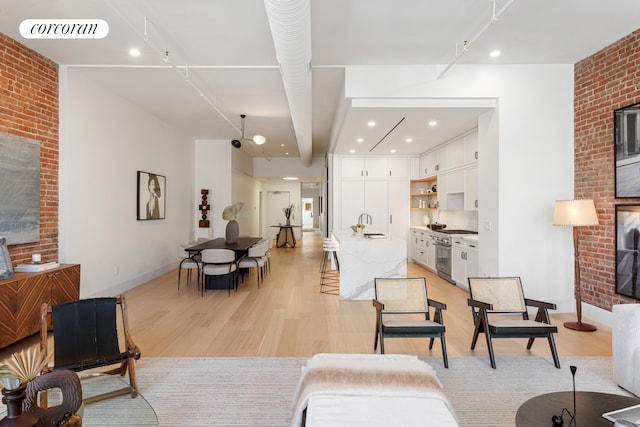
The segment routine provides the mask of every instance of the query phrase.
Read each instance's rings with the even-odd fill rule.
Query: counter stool
[[[339,245],[338,241],[333,238],[323,238],[323,251],[320,269],[321,276],[320,283],[320,292],[323,293],[337,295],[339,294],[339,261],[338,257]],[[331,266],[331,257],[333,257],[335,264],[335,270]]]

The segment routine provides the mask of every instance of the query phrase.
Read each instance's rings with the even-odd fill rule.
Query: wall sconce
[[[201,212],[201,218],[199,221],[199,228],[209,228],[209,223],[208,216],[207,216],[209,209],[208,197],[209,191],[208,189],[201,189],[201,195],[202,201],[198,208]]]

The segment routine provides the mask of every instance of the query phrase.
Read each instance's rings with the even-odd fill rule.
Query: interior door
[[[266,226],[268,227],[267,235],[274,239],[279,230],[279,228],[272,226],[277,226],[286,222],[286,217],[284,216],[283,209],[291,204],[289,191],[268,191],[266,204],[267,214],[266,213],[267,222]]]

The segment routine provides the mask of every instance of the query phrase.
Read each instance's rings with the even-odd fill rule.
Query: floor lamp
[[[553,221],[553,225],[564,226],[573,226],[574,256],[574,278],[577,318],[577,322],[565,322],[564,326],[569,329],[580,331],[594,331],[598,328],[592,324],[582,323],[581,292],[579,261],[579,251],[578,232],[577,227],[582,226],[587,226],[598,225],[599,223],[593,200],[556,200]]]

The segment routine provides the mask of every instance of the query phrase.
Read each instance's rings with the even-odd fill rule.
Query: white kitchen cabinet
[[[407,231],[409,226],[410,208],[408,201],[410,198],[410,182],[407,180],[396,180],[390,179],[387,184],[388,200],[388,233],[392,239],[396,239],[407,240]],[[383,198],[378,195],[378,199]]]
[[[478,170],[477,165],[473,167],[469,167],[464,170],[464,210],[478,211],[478,199],[479,195],[478,182]]]
[[[411,177],[411,165],[409,157],[389,157],[388,160],[388,177],[392,179],[395,178],[402,178],[407,179]]]
[[[467,242],[466,268],[466,277],[479,277],[479,262],[478,247],[477,242]],[[468,282],[469,281],[465,280],[463,288],[468,289]]]
[[[343,229],[347,229],[358,221],[360,214],[367,213],[371,216],[371,224],[365,223],[367,228],[372,229],[384,233],[388,233],[388,201],[386,196],[387,192],[387,180],[343,180],[341,186],[341,224]]]
[[[387,178],[389,173],[388,168],[388,163],[387,158],[381,157],[361,157],[343,156],[341,159],[341,178]]]
[[[415,262],[417,261],[418,256],[418,252],[419,244],[418,246],[419,239],[419,235],[417,230],[413,229],[410,230],[409,241],[409,258]]]
[[[435,241],[432,237],[431,233],[427,233],[425,240],[426,247],[425,256],[425,263],[427,268],[436,273],[436,248]]]
[[[452,238],[452,245],[451,261],[452,269],[452,280],[461,288],[468,290],[468,277],[478,277],[479,271],[478,258],[478,242],[474,240],[467,240],[463,238]]]
[[[452,279],[457,285],[462,286],[466,280],[466,267],[465,254],[466,248],[464,243],[461,239],[455,238],[452,240],[451,257],[451,275]]]
[[[439,162],[441,149],[423,154],[420,158],[420,177],[431,177],[436,175],[440,170],[440,166]]]
[[[478,132],[473,132],[465,137],[464,156],[464,165],[473,165],[477,164],[478,160]]]
[[[458,168],[463,166],[465,161],[465,137],[456,140],[451,142],[444,147],[444,159],[440,159],[441,169],[443,171],[454,169]]]

